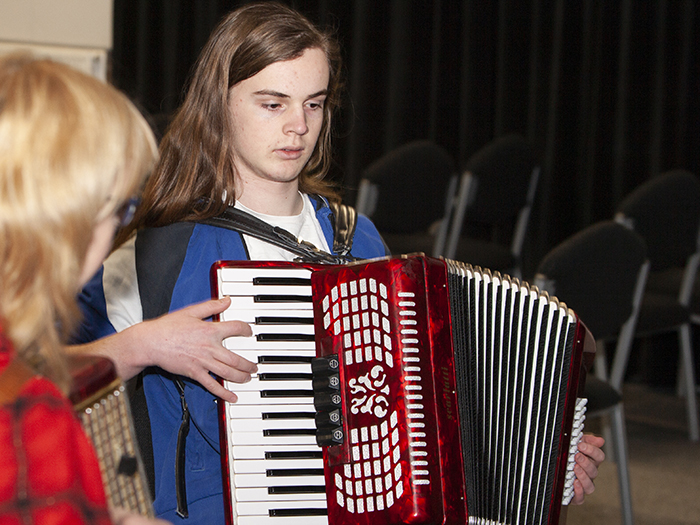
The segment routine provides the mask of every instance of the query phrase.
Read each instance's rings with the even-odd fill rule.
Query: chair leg
[[[621,506],[622,521],[624,525],[633,525],[634,521],[628,463],[626,429],[625,424],[623,403],[621,402],[611,411],[611,427],[613,434],[613,445],[614,453],[618,467],[618,477]]]
[[[606,351],[606,346],[604,341],[600,340],[596,340],[596,352],[594,360],[594,366],[595,376],[599,379],[603,381],[608,381],[608,369]]]
[[[679,331],[680,343],[680,349],[683,361],[682,372],[684,377],[685,389],[689,428],[690,440],[696,442],[700,440],[700,426],[698,416],[694,370],[694,363],[690,329],[690,324],[686,323],[680,327]]]

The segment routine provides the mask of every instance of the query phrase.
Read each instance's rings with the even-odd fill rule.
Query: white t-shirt
[[[107,313],[111,323],[118,332],[143,320],[142,309],[138,287],[135,260],[135,237],[133,237],[109,256],[104,264],[103,284],[106,302]],[[328,252],[329,248],[324,236],[313,205],[308,195],[301,194],[303,201],[303,211],[297,216],[274,216],[257,213],[238,203],[234,206],[259,218],[272,225],[283,228],[299,238],[313,244],[318,248]],[[296,256],[287,250],[249,236],[243,235],[251,260],[277,260],[292,261]]]
[[[235,207],[249,213],[271,225],[285,229],[300,239],[311,243],[318,248],[326,252],[330,251],[316,216],[315,209],[308,195],[299,193],[303,201],[303,208],[300,214],[293,216],[278,216],[261,214],[246,207],[237,201]],[[296,255],[282,248],[250,236],[243,235],[251,260],[262,261],[275,260],[293,261]]]

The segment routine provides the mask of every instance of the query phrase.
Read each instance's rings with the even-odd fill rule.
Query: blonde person
[[[110,248],[116,227],[127,222],[133,213],[135,196],[156,159],[155,141],[146,122],[126,97],[107,85],[61,64],[22,55],[0,56],[0,397],[0,523],[142,523],[161,522],[117,511],[110,517],[95,452],[66,398],[72,382],[62,344],[79,319],[75,295],[99,267]]]

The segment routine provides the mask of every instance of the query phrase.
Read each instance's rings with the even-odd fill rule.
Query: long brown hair
[[[232,131],[228,119],[229,90],[234,85],[253,76],[272,63],[299,58],[306,49],[320,48],[327,57],[330,72],[327,98],[324,105],[324,121],[315,150],[300,175],[299,182],[301,192],[320,194],[334,200],[339,199],[332,186],[323,180],[331,164],[331,117],[339,103],[341,84],[341,58],[338,44],[328,32],[321,31],[295,10],[275,2],[249,4],[234,11],[224,18],[211,35],[198,60],[184,101],[166,132],[160,147],[160,160],[144,191],[142,204],[132,225],[120,234],[117,243],[126,239],[132,231],[142,226],[161,226],[180,221],[207,218],[218,214],[235,202],[233,157],[230,144]]]

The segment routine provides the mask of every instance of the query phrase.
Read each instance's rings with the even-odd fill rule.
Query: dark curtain
[[[536,146],[543,168],[533,222],[526,248],[526,270],[532,269],[542,255],[556,243],[594,221],[611,218],[618,202],[634,187],[661,171],[685,167],[700,176],[700,9],[693,0],[550,1],[411,0],[301,0],[288,2],[318,24],[335,28],[345,54],[347,98],[336,127],[336,163],[332,175],[347,186],[346,199],[351,204],[362,169],[385,152],[413,139],[431,139],[449,149],[458,165],[495,137],[512,132],[522,133]],[[179,103],[191,67],[214,25],[224,14],[245,2],[229,0],[116,0],[112,81],[131,96],[162,127]]]

